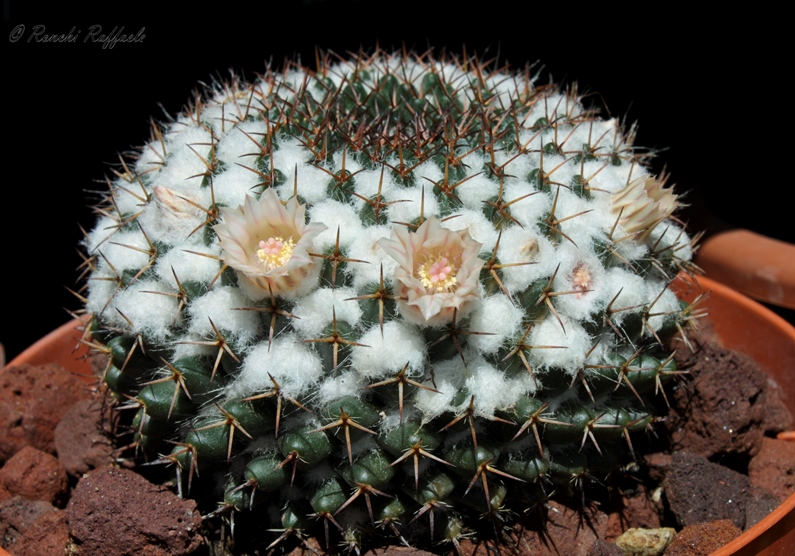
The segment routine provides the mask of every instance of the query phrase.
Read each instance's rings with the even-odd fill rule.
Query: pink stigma
[[[259,249],[263,250],[264,255],[278,255],[284,247],[284,243],[272,237],[266,242],[262,240],[259,243]]]
[[[432,264],[429,270],[429,275],[432,282],[435,283],[445,280],[452,271],[452,266],[449,265],[446,257],[444,257]]]

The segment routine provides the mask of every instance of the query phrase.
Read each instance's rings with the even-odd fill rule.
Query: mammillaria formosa
[[[489,67],[473,59],[438,59],[428,55],[378,53],[321,61],[315,70],[292,64],[247,84],[235,78],[211,85],[175,120],[153,127],[151,140],[117,172],[98,210],[99,220],[84,242],[89,271],[86,301],[95,346],[111,355],[104,381],[121,406],[135,410],[134,443],[140,455],[173,468],[180,493],[201,498],[215,492],[222,512],[261,512],[273,547],[315,528],[355,546],[373,530],[421,543],[456,539],[485,516],[494,523],[557,492],[578,492],[584,477],[600,477],[634,457],[631,436],[652,426],[653,399],[677,371],[666,342],[693,317],[667,286],[678,271],[688,269],[693,243],[673,217],[678,197],[644,166],[644,153],[632,146],[632,132],[584,107],[575,91],[535,85],[533,74]]]

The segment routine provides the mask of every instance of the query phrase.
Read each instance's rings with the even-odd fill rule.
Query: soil
[[[774,438],[779,432],[793,429],[793,417],[781,401],[778,388],[746,357],[721,347],[706,334],[693,353],[681,346],[677,353],[679,368],[687,371],[667,393],[671,412],[655,427],[657,437],[635,445],[647,453],[623,475],[617,474],[592,504],[552,501],[524,515],[497,541],[492,537],[461,539],[457,546],[433,546],[433,553],[456,553],[463,556],[502,554],[533,555],[610,556],[625,554],[614,541],[630,528],[654,529],[672,527],[678,532],[663,554],[670,556],[708,554],[756,523],[795,490],[795,442]],[[68,553],[84,556],[105,554],[206,556],[217,553],[219,526],[209,532],[195,504],[119,465],[112,435],[114,413],[79,380],[51,366],[20,366],[5,369],[0,377],[0,463],[6,463],[0,470],[0,543],[15,556]],[[428,556],[432,552],[390,545],[367,551],[374,556]],[[291,555],[322,553],[321,542],[293,539]]]

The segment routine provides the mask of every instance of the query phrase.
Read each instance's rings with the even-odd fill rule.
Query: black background
[[[316,47],[342,53],[375,46],[424,50],[430,46],[492,58],[518,69],[539,60],[544,68],[542,81],[579,82],[581,89],[596,93],[589,98],[609,114],[639,123],[638,145],[663,149],[654,165],[656,172],[667,166],[679,191],[691,191],[685,199],[730,223],[793,241],[789,191],[793,188],[792,155],[792,102],[783,82],[791,65],[783,60],[789,31],[780,30],[785,18],[756,6],[755,12],[711,12],[704,15],[645,7],[646,12],[625,12],[605,5],[480,3],[476,12],[459,3],[412,2],[298,1],[275,9],[265,1],[250,7],[229,0],[216,5],[191,3],[154,7],[138,2],[105,9],[4,0],[0,58],[2,65],[2,225],[2,265],[0,272],[3,316],[0,335],[9,357],[69,318],[63,308],[78,309],[79,303],[64,287],[74,287],[79,258],[75,247],[82,237],[78,224],[90,229],[94,219],[87,205],[87,190],[99,189],[121,153],[141,144],[149,138],[149,117],[178,112],[190,98],[196,82],[228,77],[230,68],[252,77],[270,62],[277,66],[286,58],[296,56],[312,66]],[[101,25],[104,34],[123,26],[123,33],[135,35],[144,28],[142,42],[103,48],[101,43],[83,42],[93,25]],[[39,43],[29,39],[35,25],[45,25],[47,35],[79,31],[76,43]],[[26,26],[18,42],[8,38],[19,24]]]

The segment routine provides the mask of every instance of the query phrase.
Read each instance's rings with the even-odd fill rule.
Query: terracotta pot
[[[746,354],[756,361],[761,370],[773,377],[779,383],[786,405],[795,413],[795,328],[780,317],[758,303],[730,288],[706,278],[698,278],[703,290],[711,290],[711,295],[705,303],[716,332],[724,346]],[[779,507],[742,535],[716,552],[711,556],[749,556],[754,555],[777,556],[789,556],[795,553],[795,494],[791,494]],[[691,301],[699,292],[680,279],[673,285],[681,298]]]
[[[21,353],[8,364],[8,366],[24,364],[38,365],[57,362],[67,370],[88,383],[94,381],[91,367],[88,358],[91,349],[79,342],[82,337],[82,321],[74,320],[54,330]]]
[[[788,407],[795,412],[795,328],[764,307],[731,289],[706,278],[698,278],[702,288],[712,292],[706,303],[717,334],[725,345],[752,357],[763,370],[775,378],[781,386]],[[717,552],[713,556],[788,555],[795,554],[795,493],[763,520]],[[77,320],[61,327],[39,341],[12,361],[10,365],[25,363],[38,364],[56,361],[88,381],[92,380],[89,364],[74,349],[80,334]],[[673,285],[681,298],[691,300],[700,292],[685,280],[679,280]],[[7,552],[0,548],[0,556],[7,556]]]
[[[713,279],[758,300],[795,310],[795,245],[776,240],[744,229],[730,229],[716,233],[701,242],[695,261]]]

